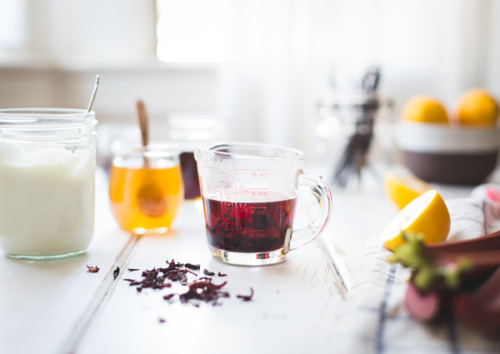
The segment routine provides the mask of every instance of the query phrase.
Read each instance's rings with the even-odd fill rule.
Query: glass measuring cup
[[[205,149],[198,148],[195,152],[204,207],[208,243],[213,256],[220,261],[232,264],[253,266],[272,264],[284,261],[288,251],[301,247],[314,239],[324,228],[329,220],[331,208],[331,193],[325,182],[321,178],[303,174],[304,155],[301,151],[289,148],[255,143],[224,143]],[[308,226],[294,230],[293,225],[297,195],[301,189],[312,193],[318,203],[318,214]]]

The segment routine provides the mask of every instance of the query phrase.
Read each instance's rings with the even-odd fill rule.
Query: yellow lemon
[[[429,190],[416,198],[400,211],[387,226],[382,233],[382,240],[385,246],[393,251],[397,247],[405,243],[401,235],[402,231],[407,231],[423,235],[423,242],[427,244],[442,242],[446,240],[450,229],[450,216],[445,203],[442,198],[436,190]]]
[[[475,89],[471,89],[463,93],[459,100],[457,110],[457,116],[459,123],[475,125],[494,125],[499,113],[499,108],[495,98],[484,89],[476,88]]]
[[[402,110],[401,117],[403,120],[416,122],[429,123],[448,123],[448,115],[443,105],[437,100],[430,96],[424,95],[418,95],[406,102]]]
[[[384,180],[385,192],[392,202],[400,209],[402,209],[413,200],[420,195],[425,192],[432,189],[431,186],[422,180],[412,175],[404,170],[390,170],[385,175]]]

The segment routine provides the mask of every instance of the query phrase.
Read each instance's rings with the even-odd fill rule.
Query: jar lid
[[[8,109],[0,109],[0,128],[26,130],[43,130],[64,129],[90,126],[94,126],[98,123],[95,119],[95,112],[82,109],[58,108],[10,108]]]
[[[155,141],[151,142],[146,146],[133,142],[125,140],[115,140],[111,146],[111,151],[113,155],[118,156],[143,157],[150,158],[150,159],[161,158],[175,157],[180,155],[181,149],[177,145],[161,142],[157,142]]]
[[[26,144],[37,143],[52,144],[85,144],[89,139],[94,137],[97,123],[94,112],[81,109],[57,108],[13,108],[9,109],[0,109],[0,139],[6,141]]]
[[[227,119],[222,115],[216,111],[204,110],[187,110],[183,111],[172,111],[167,114],[167,138],[172,141],[182,144],[184,146],[189,146],[193,147],[201,143],[212,143],[218,140],[224,139],[227,133]]]

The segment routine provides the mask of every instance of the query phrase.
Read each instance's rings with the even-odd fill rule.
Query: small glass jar
[[[192,110],[176,111],[170,112],[167,116],[167,139],[177,145],[181,148],[180,160],[185,191],[185,199],[196,199],[201,197],[200,187],[197,166],[194,156],[194,150],[199,147],[209,147],[219,140],[225,140],[227,126],[225,120],[218,114],[214,111]]]
[[[33,109],[0,109],[0,247],[8,256],[25,259],[54,259],[77,255],[85,252],[92,240],[94,229],[94,211],[95,207],[94,194],[96,156],[95,145],[95,113],[79,109]]]
[[[109,195],[114,216],[120,227],[124,230],[133,232],[137,234],[162,234],[168,231],[177,214],[184,197],[184,188],[180,166],[179,149],[172,145],[157,143],[150,144],[146,147],[124,141],[115,141],[112,145],[111,149],[113,157],[110,171],[109,190]]]
[[[328,166],[330,170],[325,172],[329,177],[331,184],[343,188],[358,188],[367,170],[376,176],[374,160],[385,165],[390,162],[391,138],[387,131],[390,127],[390,115],[392,104],[391,100],[382,100],[375,92],[349,91],[333,93],[326,102],[321,102],[318,107],[319,120],[316,126],[317,143],[316,152],[321,155],[323,160],[333,164]]]

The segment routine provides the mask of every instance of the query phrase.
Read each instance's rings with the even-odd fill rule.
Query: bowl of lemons
[[[495,98],[486,90],[479,88],[475,88],[466,91],[460,96],[454,109],[450,115],[442,103],[434,97],[426,95],[417,95],[408,100],[403,107],[400,120],[395,129],[395,141],[402,153],[403,162],[410,171],[418,177],[429,182],[465,185],[474,185],[485,181],[497,166],[498,154],[500,139],[500,131],[498,127],[499,106]]]

